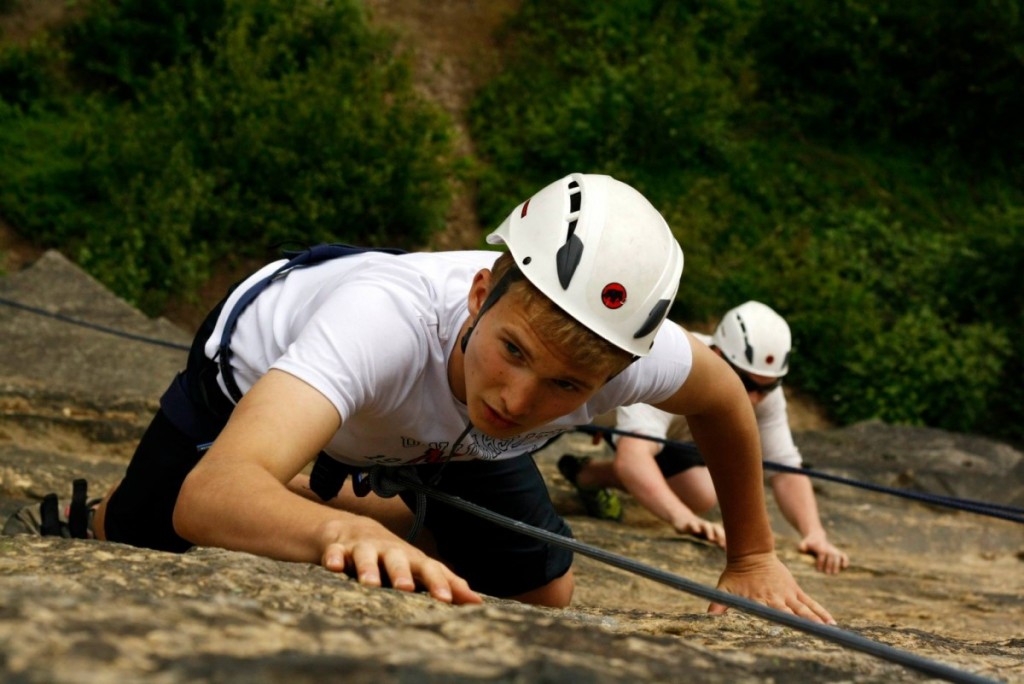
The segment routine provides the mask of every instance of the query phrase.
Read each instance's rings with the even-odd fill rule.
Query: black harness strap
[[[337,243],[315,245],[301,252],[286,252],[289,260],[271,274],[251,286],[237,301],[226,319],[218,350],[218,363],[225,386],[234,402],[240,401],[242,394],[234,378],[230,362],[231,355],[230,340],[240,316],[255,299],[275,281],[285,276],[292,270],[318,264],[329,260],[366,252],[380,252],[397,255],[405,251],[391,248],[367,248]]]
[[[59,516],[59,504],[57,495],[53,492],[45,495],[40,505],[40,532],[41,536],[63,536],[62,534]]]
[[[340,462],[321,451],[318,455],[310,472],[309,485],[311,490],[323,501],[327,501],[337,496],[341,489],[348,475],[358,473],[359,469]]]
[[[89,513],[87,503],[87,496],[88,486],[86,480],[80,478],[73,481],[73,493],[68,515],[68,523],[69,533],[72,538],[84,539],[88,537]]]
[[[285,252],[289,260],[271,274],[249,287],[236,302],[226,318],[218,349],[217,362],[224,384],[235,404],[242,399],[242,393],[235,380],[230,362],[231,357],[230,340],[240,316],[255,299],[275,281],[284,277],[294,269],[312,266],[334,259],[369,252],[379,252],[395,255],[404,254],[403,250],[391,248],[369,248],[337,243],[316,245],[300,252]],[[317,457],[310,475],[310,488],[321,500],[326,501],[336,497],[348,475],[359,470],[339,462],[322,452]]]

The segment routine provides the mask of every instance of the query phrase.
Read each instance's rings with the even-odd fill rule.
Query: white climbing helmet
[[[574,173],[545,187],[516,208],[486,240],[491,244],[506,244],[524,276],[559,307],[603,339],[637,356],[648,355],[658,330],[674,300],[683,268],[683,252],[662,215],[637,190],[609,176]]]
[[[765,304],[755,301],[749,301],[728,311],[721,320],[712,337],[712,342],[735,367],[752,374],[778,378],[783,377],[789,371],[789,358],[791,350],[791,331],[785,320],[776,312]]]

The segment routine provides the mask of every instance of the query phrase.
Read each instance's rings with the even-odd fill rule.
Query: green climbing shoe
[[[585,488],[580,486],[577,481],[578,472],[590,461],[590,457],[578,457],[571,454],[564,454],[558,461],[558,468],[563,477],[573,485],[583,503],[588,515],[602,520],[621,521],[623,514],[621,501],[614,490],[607,488]]]

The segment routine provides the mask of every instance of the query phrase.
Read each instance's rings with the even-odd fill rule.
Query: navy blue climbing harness
[[[330,260],[368,252],[381,252],[395,255],[404,254],[403,250],[391,248],[367,248],[337,243],[316,245],[300,252],[285,252],[290,259],[271,274],[248,288],[237,301],[227,316],[218,348],[217,360],[223,381],[233,401],[237,403],[242,398],[242,393],[235,381],[230,363],[231,354],[230,340],[237,325],[237,320],[253,301],[274,282],[284,277],[293,270],[316,265]]]
[[[234,403],[240,401],[243,395],[235,380],[230,362],[232,354],[230,342],[240,316],[255,299],[272,284],[296,269],[310,267],[330,260],[368,252],[380,252],[393,255],[404,254],[403,250],[391,248],[366,248],[334,243],[317,245],[301,252],[285,253],[290,259],[270,274],[249,287],[237,300],[225,319],[216,357],[216,363],[225,387]],[[321,451],[314,462],[309,481],[310,489],[324,502],[337,496],[347,478],[352,475],[354,493],[363,497],[372,491],[386,498],[399,493],[384,486],[383,466],[374,466],[370,469],[343,464]],[[413,528],[407,536],[409,541],[414,540],[424,521],[426,498],[422,493],[415,493],[416,502]],[[449,458],[473,426],[468,424],[449,453]],[[402,468],[405,478],[419,479],[414,468]],[[222,395],[218,387],[205,388],[206,395]],[[209,448],[210,442],[198,445],[200,453]],[[431,481],[435,484],[440,474],[440,470]],[[222,409],[219,413],[230,413],[230,407],[226,412]]]
[[[234,376],[230,361],[232,354],[230,342],[240,316],[255,299],[272,284],[296,269],[310,267],[335,259],[370,252],[379,252],[395,255],[404,254],[402,250],[387,248],[368,248],[336,243],[316,245],[300,252],[285,252],[288,261],[248,288],[227,313],[215,360],[211,360],[205,356],[205,346],[222,312],[226,299],[210,313],[193,342],[186,371],[178,374],[160,400],[162,410],[175,427],[197,443],[196,459],[202,455],[219,433],[242,395]],[[336,497],[348,475],[355,475],[360,469],[340,462],[321,452],[316,459],[310,475],[310,488],[324,501]],[[218,370],[230,399],[226,396],[217,381]]]
[[[254,300],[272,284],[285,277],[295,269],[310,267],[335,259],[368,252],[380,252],[395,255],[404,254],[403,250],[388,248],[367,248],[337,243],[317,245],[301,252],[285,252],[290,259],[271,274],[249,287],[236,302],[225,320],[216,358],[223,383],[235,404],[242,398],[242,393],[235,380],[230,361],[232,353],[230,346],[230,341],[240,316]],[[310,473],[310,488],[321,500],[326,501],[337,496],[347,477],[352,474],[354,481],[361,469],[341,463],[325,453],[320,452]]]

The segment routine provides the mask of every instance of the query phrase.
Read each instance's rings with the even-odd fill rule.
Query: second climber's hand
[[[466,580],[452,572],[447,566],[393,534],[377,521],[362,517],[355,525],[338,522],[327,524],[322,535],[323,543],[322,566],[331,571],[349,574],[361,584],[373,587],[383,586],[382,571],[393,589],[411,592],[422,586],[433,598],[443,602],[458,604],[482,603],[482,598],[470,588]]]
[[[721,525],[696,516],[691,516],[673,525],[676,532],[683,535],[691,535],[698,538],[704,539],[717,545],[722,548],[726,548],[726,538],[724,529]]]
[[[830,613],[801,589],[789,571],[776,556],[774,552],[752,554],[730,559],[719,581],[718,589],[806,619],[816,623],[836,624]],[[728,608],[723,604],[712,603],[707,611],[711,614],[724,614]]]
[[[848,555],[829,542],[823,533],[817,534],[812,533],[802,539],[798,547],[800,552],[815,556],[815,565],[817,570],[826,574],[838,574],[849,566],[849,560]]]

